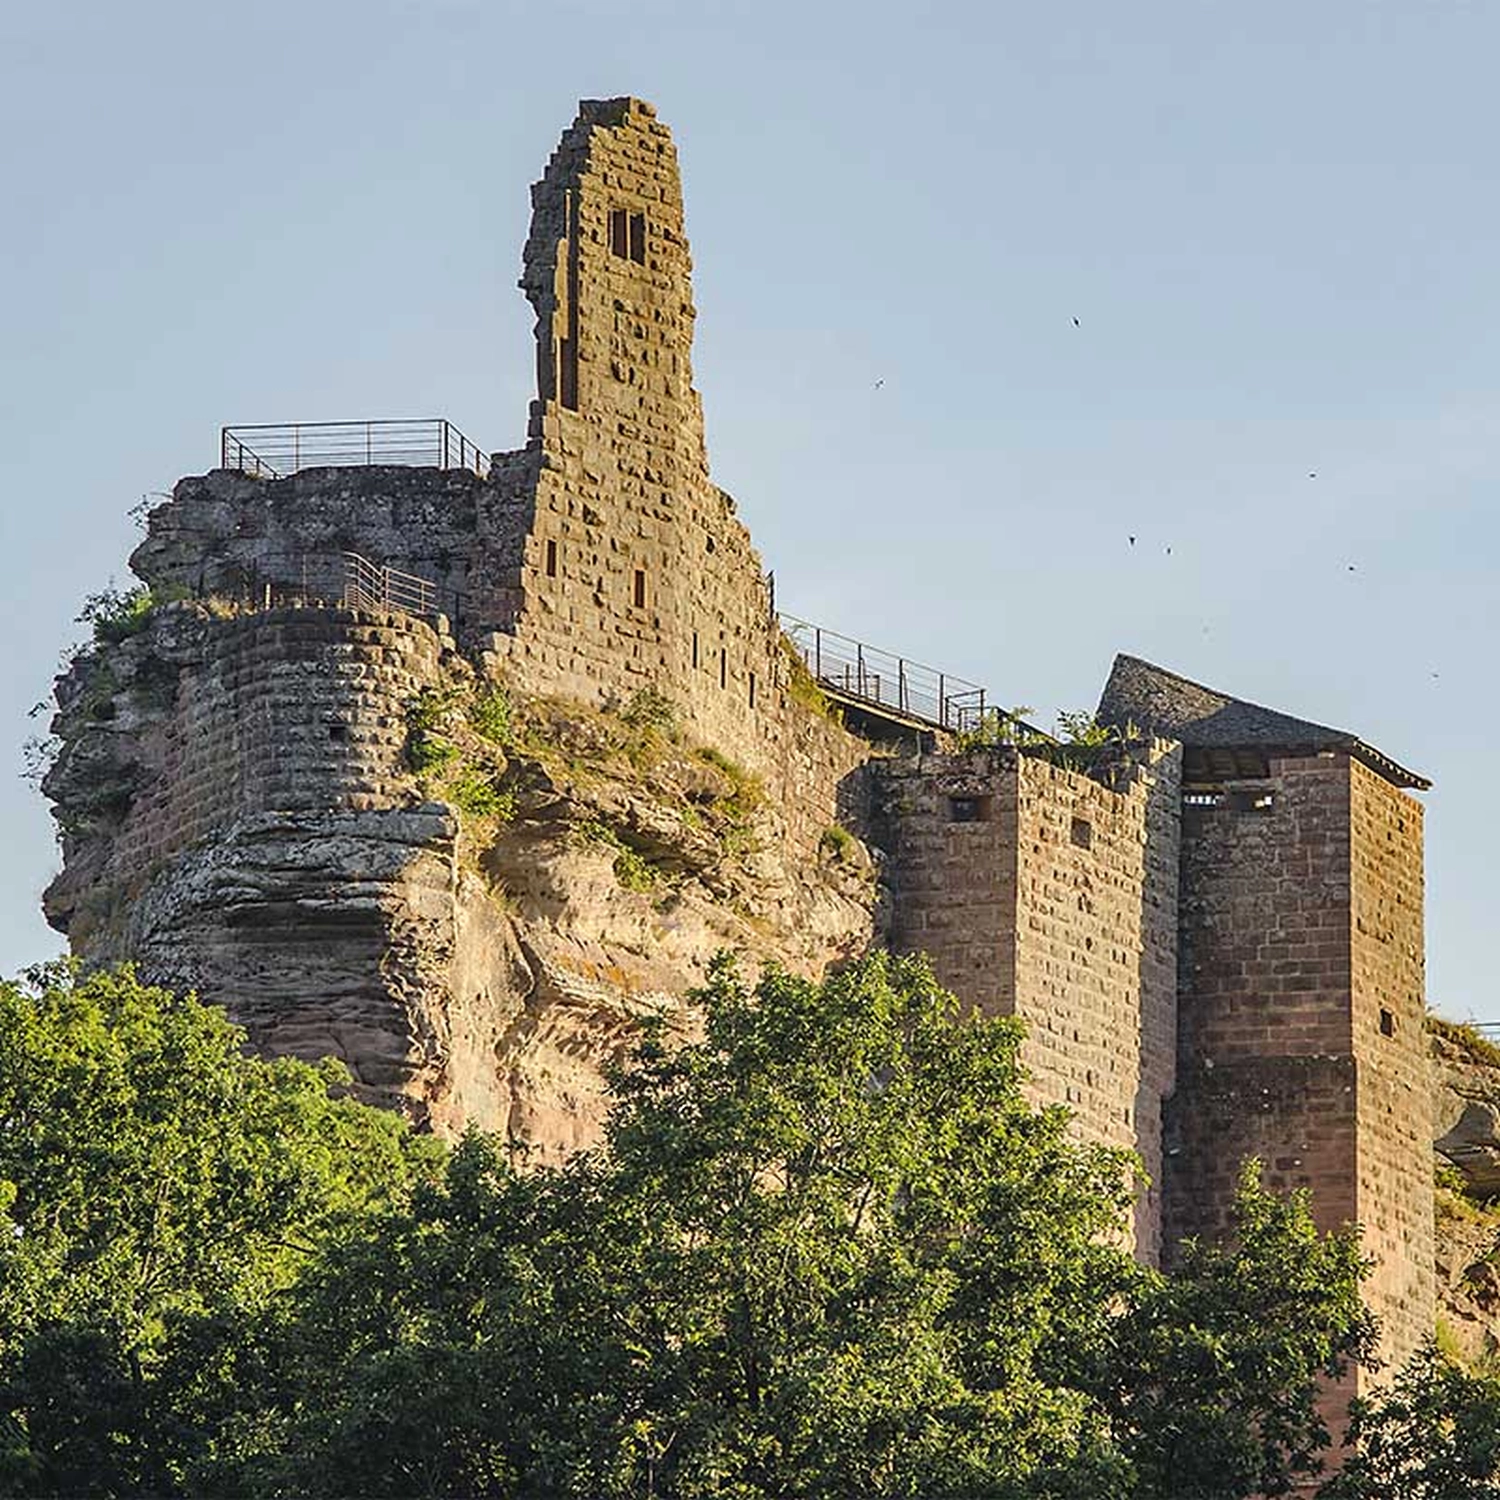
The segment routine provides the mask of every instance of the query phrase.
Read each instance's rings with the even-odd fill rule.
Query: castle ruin
[[[650,105],[623,99],[584,102],[536,187],[521,284],[536,314],[537,391],[524,448],[483,457],[462,443],[394,462],[367,429],[364,454],[305,452],[268,462],[247,429],[226,438],[222,467],[179,482],[131,560],[159,603],[138,631],[85,652],[58,684],[60,756],[45,784],[60,824],[65,866],[46,896],[48,917],[90,962],[134,957],[145,975],[221,1002],[264,1051],[344,1057],[362,1093],[450,1133],[477,1122],[563,1155],[597,1131],[604,1069],[646,1015],[677,1007],[720,947],[813,973],[876,942],[930,955],[939,979],[979,1011],[1022,1017],[1033,1096],[1069,1106],[1083,1135],[1139,1152],[1150,1180],[1135,1215],[1136,1251],[1154,1262],[1183,1236],[1221,1231],[1241,1159],[1258,1154],[1274,1188],[1308,1187],[1323,1225],[1363,1224],[1387,1359],[1402,1360],[1433,1327],[1432,1126],[1424,1070],[1422,780],[1355,736],[1238,701],[1126,655],[1116,659],[1098,714],[1119,732],[1104,747],[1063,747],[1032,736],[971,748],[984,701],[941,676],[927,697],[909,693],[905,663],[875,680],[800,651],[779,623],[772,588],[731,499],[710,480],[690,355],[695,314],[675,148]],[[481,752],[505,793],[472,805],[413,759],[414,703],[450,719],[492,687],[534,710],[533,734]],[[671,718],[670,736],[637,730],[647,711]]]

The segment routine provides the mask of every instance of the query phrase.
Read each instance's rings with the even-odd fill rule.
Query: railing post
[[[293,424],[293,473],[297,472],[300,468],[300,424]]]
[[[449,439],[448,428],[449,424],[445,418],[440,421],[441,435],[441,468],[445,470],[448,468],[448,445]]]
[[[856,658],[858,693],[862,696],[867,696],[865,690],[865,669],[862,643],[856,643]]]
[[[221,425],[220,468],[229,468],[227,457],[228,428]]]
[[[948,727],[948,708],[944,674],[940,672],[938,678],[938,702],[939,708],[938,721],[944,728]]]
[[[898,706],[903,713],[907,708],[907,685],[904,659],[898,658]]]
[[[823,675],[821,661],[821,627],[814,627],[815,639],[815,657],[814,674],[815,678],[821,679]]]

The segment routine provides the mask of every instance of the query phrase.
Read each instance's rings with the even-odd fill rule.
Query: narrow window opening
[[[643,212],[630,215],[629,230],[629,258],[635,263],[644,264],[646,257],[646,220]]]
[[[698,634],[695,630],[692,634],[691,649],[691,663],[694,670],[698,669],[699,665],[699,638]]]
[[[721,649],[720,658],[720,683],[721,689],[727,688],[727,665],[728,657],[727,648]]]
[[[1091,849],[1093,832],[1091,823],[1086,819],[1074,817],[1071,822],[1071,840],[1074,845],[1084,849]]]
[[[756,676],[754,672],[748,673],[748,698],[749,706],[753,709],[756,705]]]
[[[578,410],[578,365],[576,345],[573,339],[565,337],[558,340],[558,399],[565,409]]]
[[[347,743],[349,738],[348,727],[341,723],[333,723],[328,726],[328,733],[330,741],[337,743]]]
[[[641,569],[636,569],[634,573],[634,588],[633,592],[634,606],[639,609],[646,607],[646,572]]]
[[[547,539],[545,553],[545,567],[546,577],[557,577],[557,542],[553,539]]]
[[[990,820],[991,810],[991,799],[986,796],[949,796],[948,821],[956,823],[986,822]]]
[[[609,221],[609,235],[611,252],[621,258],[628,258],[630,253],[630,236],[629,215],[626,209],[610,210]]]
[[[1233,811],[1240,813],[1268,814],[1272,811],[1274,804],[1274,793],[1268,790],[1259,791],[1251,789],[1234,791],[1230,797],[1230,804]]]
[[[1379,1024],[1381,1034],[1387,1037],[1393,1037],[1396,1033],[1396,1024],[1394,1014],[1387,1009],[1382,1008],[1380,1012],[1380,1019]]]

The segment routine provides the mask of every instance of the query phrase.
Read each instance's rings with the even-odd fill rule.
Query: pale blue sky
[[[0,520],[9,578],[0,698],[13,763],[83,596],[124,573],[136,501],[212,464],[221,422],[445,414],[487,449],[521,441],[531,378],[530,313],[515,285],[532,183],[580,97],[634,93],[656,102],[681,148],[699,308],[697,364],[716,479],[736,495],[789,609],[989,685],[996,699],[1051,712],[1093,704],[1117,648],[1293,712],[1352,729],[1438,782],[1428,802],[1430,993],[1449,1012],[1500,1019],[1491,966],[1500,730],[1493,581],[1500,469],[1495,160],[1500,9],[1453,3],[908,4],[413,0],[49,4],[0,9]],[[0,787],[9,854],[0,873],[0,973],[57,951],[36,904],[56,857],[39,797],[10,777]]]

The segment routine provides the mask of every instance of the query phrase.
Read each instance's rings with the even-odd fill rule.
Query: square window
[[[1257,790],[1252,788],[1234,791],[1230,795],[1230,805],[1233,812],[1267,815],[1274,809],[1274,793],[1270,790]]]
[[[987,796],[960,796],[949,796],[949,823],[969,823],[989,821],[991,813],[991,799]]]
[[[628,258],[630,253],[630,234],[629,215],[626,209],[613,209],[609,215],[609,235],[611,252],[621,258]]]

